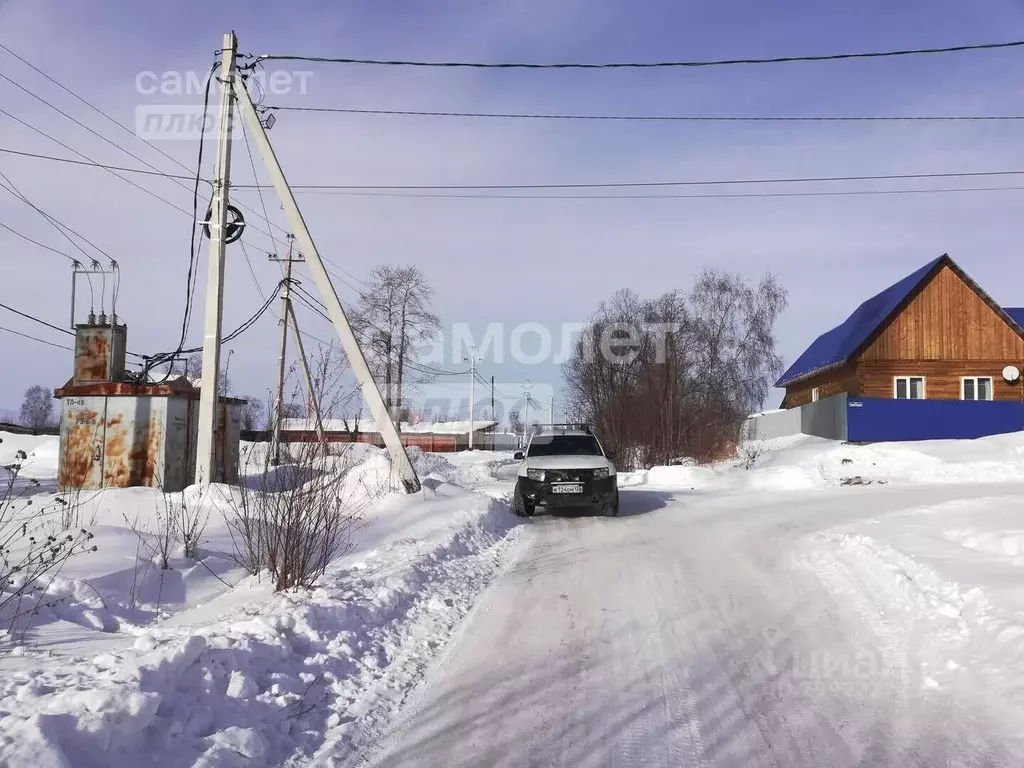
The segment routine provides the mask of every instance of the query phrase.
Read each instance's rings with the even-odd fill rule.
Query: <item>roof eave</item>
[[[842,366],[848,363],[851,358],[847,358],[824,366],[819,367],[810,371],[791,378],[787,380],[780,380],[776,382],[775,387],[787,387],[815,376]]]

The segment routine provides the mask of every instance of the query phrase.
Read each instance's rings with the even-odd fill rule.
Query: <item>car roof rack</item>
[[[571,422],[567,423],[537,424],[539,432],[579,431],[582,431],[589,434],[594,434],[591,427],[588,423],[576,422]]]

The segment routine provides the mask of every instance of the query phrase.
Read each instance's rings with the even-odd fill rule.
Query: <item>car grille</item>
[[[545,470],[545,479],[552,482],[578,481],[587,481],[593,478],[593,469],[574,469],[572,470]]]

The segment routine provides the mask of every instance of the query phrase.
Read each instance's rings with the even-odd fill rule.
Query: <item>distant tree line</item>
[[[605,446],[616,451],[619,464],[625,468],[649,467],[686,456],[702,462],[724,457],[734,452],[743,418],[763,405],[773,380],[783,369],[776,348],[774,324],[787,302],[787,292],[773,275],[767,274],[754,286],[735,274],[708,269],[699,275],[691,291],[672,290],[655,299],[643,299],[631,290],[622,290],[600,305],[563,367],[568,412],[572,419],[594,424]]]

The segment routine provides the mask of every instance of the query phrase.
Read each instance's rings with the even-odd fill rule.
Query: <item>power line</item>
[[[310,191],[306,194],[318,194],[363,197],[430,199],[477,199],[500,200],[627,200],[688,199],[771,198],[883,195],[1022,191],[1024,186],[1002,186],[998,187],[967,187],[904,189],[834,190],[828,191],[733,193],[683,194],[664,193],[658,194],[553,195],[535,194],[449,194],[325,191]]]
[[[811,177],[675,181],[643,182],[607,182],[467,185],[358,185],[292,184],[293,190],[306,192],[327,191],[349,191],[353,193],[365,191],[414,190],[487,190],[609,188],[625,188],[798,183],[883,180],[910,180],[1024,175],[1024,170],[953,172]],[[195,178],[154,173],[150,171],[76,160],[9,149],[0,147],[0,152],[47,160],[149,175],[159,175],[177,178]],[[1010,191],[1016,187],[985,189],[953,189],[948,191]],[[255,184],[251,185],[233,185],[234,189],[268,188],[273,185]],[[942,191],[947,190],[905,190],[900,193]],[[893,191],[866,191],[865,194],[887,194]]]
[[[41,319],[21,311],[0,302],[0,307],[20,316],[62,333],[73,336],[75,335],[73,332],[67,329],[56,326]]]
[[[652,188],[694,186],[772,184],[896,180],[907,180],[1024,175],[1024,170],[1005,170],[999,171],[912,173],[893,174],[771,178],[686,180],[678,181],[600,182],[534,183],[500,184],[386,185],[295,184],[291,186],[297,190],[342,190],[365,191],[418,190],[496,190]]]
[[[194,181],[194,176],[188,176],[177,174],[171,174],[163,172],[101,163],[87,159],[83,160],[17,150],[0,147],[0,152],[15,155],[69,164],[100,168],[106,170],[152,176],[157,176],[170,179],[178,179],[190,181]],[[34,126],[30,126],[4,110],[0,110],[0,114],[4,114],[40,133]],[[75,151],[57,140],[53,139],[69,150]],[[47,138],[53,138],[46,134]]]
[[[868,122],[959,121],[1015,121],[1024,120],[1024,115],[940,115],[918,116],[707,116],[683,115],[638,115],[515,113],[397,110],[267,105],[263,109],[284,111],[392,116],[411,116],[537,120],[572,121],[625,121],[648,122]]]
[[[53,347],[68,351],[75,351],[73,348],[51,342],[23,333],[6,327],[0,326],[0,330],[28,339]]]
[[[116,166],[109,166],[95,162],[89,157],[51,135],[19,118],[5,110],[0,109],[0,114],[3,114],[27,128],[52,141],[82,158],[89,164],[103,169],[135,188],[190,216],[187,210],[161,196],[121,175],[116,171],[123,170]],[[171,175],[156,171],[143,171],[137,168],[135,172],[168,178],[174,178]]]
[[[326,306],[318,299],[300,285],[294,283],[292,287],[295,292],[293,295],[309,309],[327,321],[331,322]],[[460,371],[450,371],[414,361],[406,361],[405,368],[420,373],[438,376],[459,376],[469,374],[470,370]],[[353,328],[352,330],[357,339],[368,345],[372,345],[372,340],[365,332]],[[369,327],[380,333],[390,335],[388,332],[373,324],[368,322]],[[343,309],[352,310],[342,303]]]
[[[127,133],[148,146],[152,149],[184,170],[189,171],[188,167],[149,141],[140,136],[134,131],[83,97],[52,77],[0,42],[0,48],[61,89]]]
[[[882,51],[786,56],[781,57],[649,62],[561,63],[498,63],[450,61],[387,60],[295,55],[257,55],[251,67],[262,61],[303,61],[327,63],[436,68],[528,69],[610,69],[699,68],[736,65],[754,65],[801,62],[813,62],[858,59],[881,58],[1014,48],[1024,46],[1024,40],[1018,41]]]
[[[0,227],[25,240],[37,246],[46,250],[62,256],[74,263],[78,263],[77,259],[62,251],[44,244],[20,232],[1,222]]]
[[[73,246],[89,261],[95,262],[95,257],[91,256],[75,241],[66,232],[70,232],[89,245],[109,260],[114,261],[104,250],[75,230],[30,201],[10,179],[7,175],[0,171],[0,177],[4,182],[0,186],[15,196],[42,216]]]
[[[1,44],[0,48],[6,51],[37,73],[121,129],[186,171],[191,170],[183,163],[162,150],[152,142],[145,139],[137,133],[65,85],[41,70],[23,57]],[[124,147],[92,129],[57,107],[4,75],[0,74],[2,78],[7,80],[17,87],[74,122],[97,137],[132,157],[166,178],[181,180],[191,180],[191,176],[183,177],[160,172],[158,168]],[[276,227],[282,231],[287,231],[267,218],[267,222],[272,227]],[[238,206],[253,213],[258,212],[238,202]],[[276,241],[272,234],[266,233],[271,239]]]
[[[120,144],[110,139],[45,99],[4,74],[0,73],[0,79],[6,81],[46,106],[50,108],[109,145],[128,155],[152,170],[162,174],[159,168]]]

